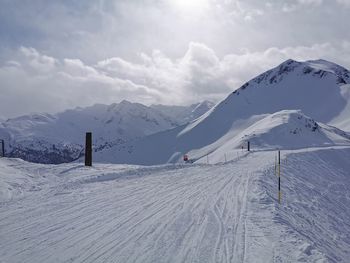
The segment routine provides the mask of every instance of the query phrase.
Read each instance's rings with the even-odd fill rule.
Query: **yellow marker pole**
[[[280,165],[281,165],[280,160],[280,151],[278,151],[278,201],[280,205],[281,201],[281,188],[280,173],[281,172]]]

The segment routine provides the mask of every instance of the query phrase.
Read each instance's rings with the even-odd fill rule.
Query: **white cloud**
[[[350,0],[337,0],[337,2],[341,5],[345,6],[346,7],[350,7]]]
[[[34,70],[41,72],[46,72],[50,71],[54,69],[57,62],[53,57],[50,57],[45,55],[39,54],[39,52],[33,48],[20,47],[19,52],[21,54],[28,59],[24,61],[27,62],[27,66],[31,67]]]
[[[99,73],[92,67],[84,65],[84,64],[81,60],[77,59],[65,59],[64,58],[62,67],[63,66],[62,70],[65,72],[69,72],[69,74],[74,76],[89,77],[98,75]]]
[[[301,46],[281,48],[272,47],[262,51],[250,51],[246,49],[239,53],[226,55],[220,58],[214,50],[201,43],[190,43],[188,49],[183,56],[177,59],[171,59],[157,49],[150,54],[140,53],[138,63],[128,61],[119,57],[115,57],[102,60],[90,66],[78,59],[58,59],[43,54],[32,48],[20,48],[13,60],[7,61],[0,69],[1,94],[0,99],[0,111],[2,115],[8,117],[35,111],[41,111],[54,112],[77,106],[85,106],[97,103],[112,103],[126,99],[143,103],[186,104],[205,99],[214,100],[221,99],[248,80],[290,58],[298,60],[316,59],[321,58],[330,60],[350,68],[350,42],[344,41],[335,45],[330,43],[316,44],[309,46]]]
[[[323,2],[323,0],[297,0],[298,3],[305,5],[321,5]]]
[[[0,67],[0,80],[2,84],[0,100],[0,110],[4,116],[10,117],[31,112],[43,111],[54,112],[73,107],[90,105],[96,103],[110,103],[122,100],[123,98],[131,100],[135,99],[144,102],[151,102],[155,99],[159,98],[161,94],[157,91],[143,85],[138,85],[127,79],[121,79],[108,76],[91,66],[85,65],[82,61],[75,59],[69,59],[59,60],[40,54],[37,50],[30,48],[21,48],[18,53],[16,61],[8,61],[4,66]]]
[[[323,0],[294,0],[294,2],[287,2],[283,4],[282,11],[287,12],[291,12],[303,9],[303,8],[316,7],[320,6],[324,3]]]

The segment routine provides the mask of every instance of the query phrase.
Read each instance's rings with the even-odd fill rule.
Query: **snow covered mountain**
[[[272,128],[276,117],[282,124],[284,116],[290,121],[287,125],[277,126],[282,129],[294,127],[296,134],[292,132],[287,136],[299,136],[298,131],[303,125],[293,126],[295,118],[299,120],[308,120],[309,126],[313,123],[310,119],[317,120],[319,127],[311,138],[306,132],[301,135],[310,137],[304,138],[293,137],[311,145],[318,143],[322,145],[339,143],[339,137],[342,144],[348,141],[347,133],[330,127],[321,123],[332,125],[347,131],[350,130],[350,72],[342,67],[330,62],[322,60],[299,62],[292,60],[288,60],[280,65],[256,77],[233,92],[225,99],[199,118],[188,124],[170,130],[146,137],[140,140],[126,144],[121,147],[113,148],[96,154],[96,160],[104,162],[144,164],[157,164],[179,161],[184,153],[194,153],[194,158],[198,159],[215,151],[228,142],[235,148],[242,144],[242,138],[249,138],[254,127],[269,127],[269,133],[256,139],[264,139],[259,145],[276,146],[294,148],[299,144],[292,143],[285,145],[282,141],[272,142],[266,139],[276,137],[276,129]],[[268,117],[267,114],[272,114],[284,110],[301,110],[303,114],[296,112],[279,113],[275,116]],[[285,143],[291,142],[284,135]],[[320,138],[319,130],[323,134]],[[236,139],[236,144],[231,141]]]
[[[184,112],[179,116],[171,116],[165,111],[152,107],[148,107],[138,103],[133,103],[126,101],[120,102],[122,103],[109,105],[98,104],[85,108],[77,108],[72,110],[68,110],[54,115],[48,114],[33,114],[11,119],[0,123],[0,138],[5,139],[7,155],[13,157],[19,157],[23,159],[35,162],[48,163],[55,163],[68,162],[76,159],[83,154],[83,148],[85,132],[90,131],[93,133],[93,143],[96,151],[108,148],[112,146],[121,144],[127,141],[146,136],[158,132],[176,127],[186,121],[192,120],[198,116],[198,112],[192,104],[190,107],[182,107]]]
[[[319,123],[303,114],[300,110],[285,110],[272,114],[268,114],[263,118],[239,133],[229,133],[213,144],[198,150],[193,150],[188,153],[194,160],[201,159],[197,162],[206,162],[206,158],[199,159],[205,154],[210,152],[210,162],[217,163],[225,161],[225,157],[234,156],[238,149],[242,147],[247,148],[247,142],[250,141],[250,146],[253,151],[284,149],[301,149],[315,147],[340,146],[345,146],[350,145],[350,134],[331,126],[325,124]]]
[[[350,134],[331,126],[317,122],[306,116],[299,110],[285,110],[272,114],[268,114],[256,115],[245,121],[239,120],[234,129],[229,130],[226,134],[211,144],[196,148],[191,144],[196,138],[191,136],[191,132],[186,133],[187,137],[182,139],[183,126],[170,130],[151,135],[134,142],[127,143],[121,147],[112,148],[95,154],[95,160],[101,162],[122,163],[143,164],[147,165],[181,161],[182,155],[186,153],[192,161],[196,162],[207,163],[207,154],[210,159],[210,163],[217,163],[222,162],[229,157],[236,156],[237,152],[241,152],[241,147],[247,148],[247,143],[249,140],[252,150],[299,149],[299,148],[350,145]],[[179,145],[183,147],[182,150]]]

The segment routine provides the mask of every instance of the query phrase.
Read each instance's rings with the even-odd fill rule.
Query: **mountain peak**
[[[281,63],[280,66],[283,65],[288,65],[296,63],[296,64],[300,64],[301,62],[298,61],[290,58],[291,59],[288,59]]]
[[[240,89],[243,90],[250,85],[254,84],[258,85],[263,82],[268,85],[269,84],[273,84],[279,82],[283,79],[283,75],[287,75],[288,73],[293,71],[301,65],[302,65],[302,63],[292,59],[288,59],[282,63],[278,65],[278,66],[263,73],[254,78],[250,81],[241,86]],[[237,93],[239,94],[238,90],[233,92],[233,93]]]
[[[118,104],[121,105],[129,105],[133,104],[133,103],[127,100],[123,100]]]
[[[314,60],[308,60],[304,62],[307,63],[322,64],[324,65],[336,67],[341,67],[341,66],[333,62],[323,59],[316,59]]]
[[[118,112],[124,114],[127,112],[131,112],[148,111],[147,106],[144,105],[139,103],[131,102],[126,100],[122,100],[121,102],[117,104],[117,103],[112,107],[113,111]]]
[[[276,69],[287,68],[292,68],[294,69],[298,67],[296,66],[310,67],[314,69],[315,70],[321,70],[336,74],[338,74],[342,72],[348,72],[348,70],[341,66],[333,62],[324,59],[320,59],[303,61],[297,61],[292,59],[288,59],[276,67]],[[282,74],[283,72],[285,70],[282,70]]]
[[[350,83],[350,72],[345,68],[335,63],[322,59],[314,60],[310,60],[302,62],[297,61],[292,59],[288,59],[280,64],[276,67],[269,70],[259,75],[243,85],[237,90],[233,92],[233,93],[238,95],[241,90],[243,90],[249,86],[255,86],[263,84],[268,85],[276,85],[286,78],[287,76],[291,79],[289,80],[298,78],[298,75],[309,75],[313,77],[320,78],[326,77],[328,75],[332,75],[336,79],[336,83],[341,85]]]

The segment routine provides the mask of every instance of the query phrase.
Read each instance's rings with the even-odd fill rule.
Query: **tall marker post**
[[[280,149],[278,152],[278,201],[280,205],[281,201],[281,185],[280,178],[281,180],[280,174],[281,170],[280,168],[281,164],[280,159]]]
[[[85,149],[85,166],[92,166],[92,133],[90,132],[86,132]]]
[[[5,157],[5,153],[4,140],[2,139],[0,139],[1,147],[1,157]]]

